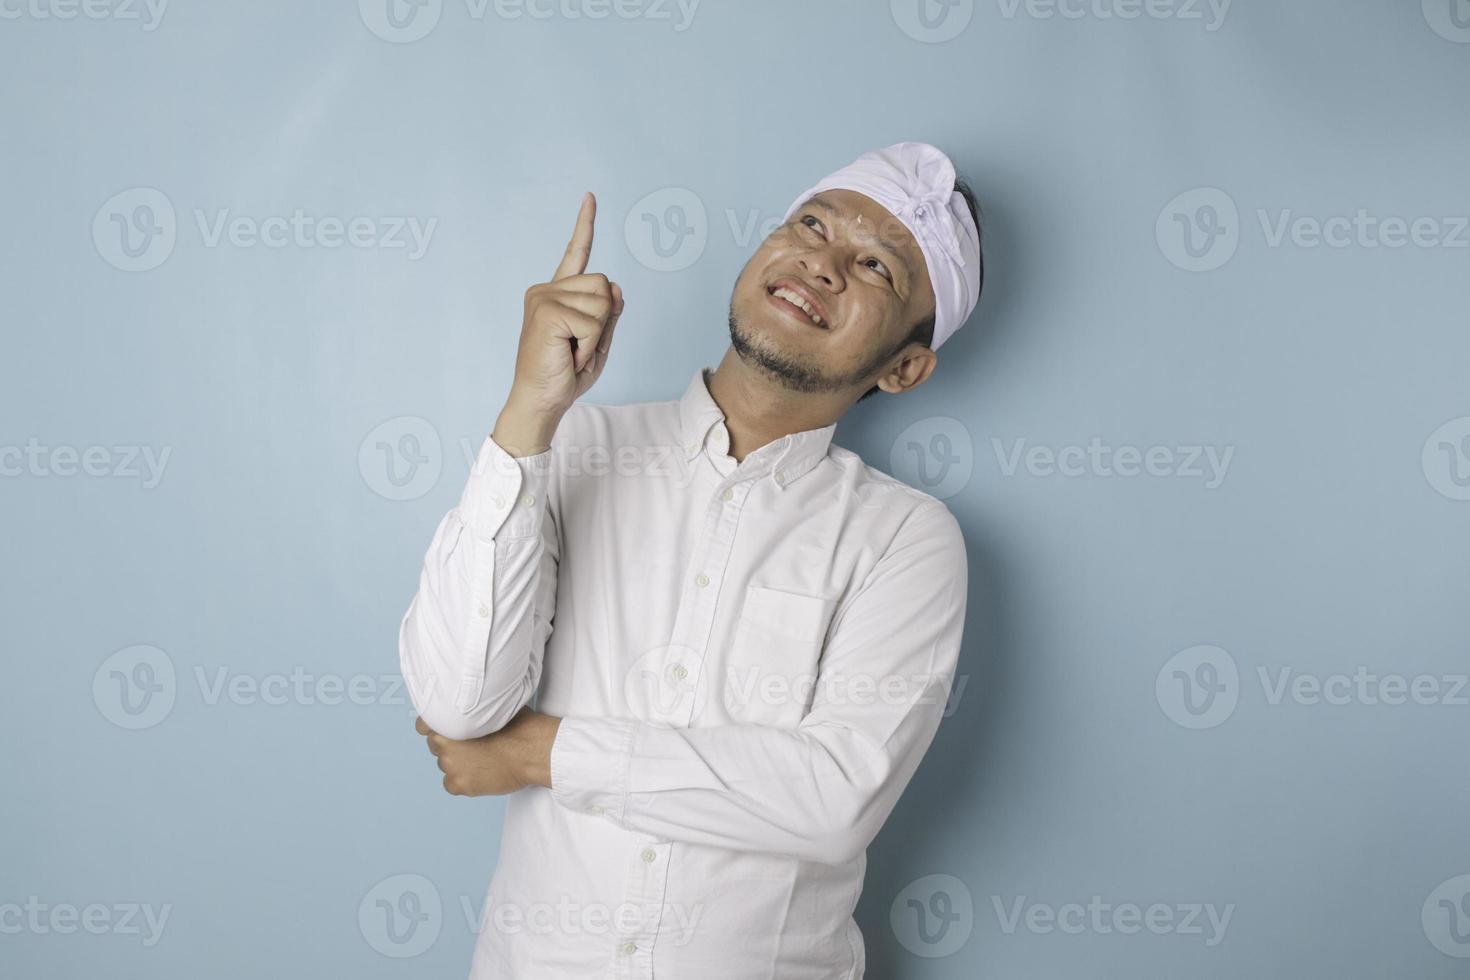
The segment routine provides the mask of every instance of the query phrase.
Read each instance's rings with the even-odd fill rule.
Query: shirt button
[[[701,573],[696,576],[695,582],[698,586],[703,587],[708,585],[710,581],[709,577],[705,573]]]
[[[726,488],[722,494],[722,499],[725,501],[730,501],[734,496],[732,488]]]
[[[645,848],[641,853],[642,860],[646,863],[651,863],[656,860],[657,854],[655,850],[651,848]]]
[[[496,508],[504,508],[505,504],[505,501],[503,496],[497,494],[492,496],[492,502]]]
[[[786,480],[786,474],[783,472],[779,472],[775,474],[775,479],[778,484],[783,484]]]
[[[677,664],[670,670],[674,678],[681,681],[685,679],[688,675],[688,670],[683,664]]]
[[[588,808],[588,812],[594,815],[600,815],[604,812],[604,808],[599,805],[593,805]]]
[[[636,952],[637,948],[636,944],[632,942],[626,942],[621,948],[622,953],[626,955],[630,955]]]
[[[521,503],[527,506],[533,505],[535,501],[535,498],[533,494],[527,494],[521,497]]]
[[[490,611],[486,605],[480,605],[477,610],[478,614],[481,618],[486,618],[490,616]]]

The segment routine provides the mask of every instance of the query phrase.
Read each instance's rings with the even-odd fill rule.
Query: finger
[[[593,239],[593,227],[595,219],[596,204],[595,198],[590,191],[584,194],[573,234],[562,259],[553,277],[554,280],[573,275],[579,275],[585,271],[590,255]]]
[[[415,728],[418,734],[426,736],[432,733],[432,729],[430,729],[421,717],[416,717],[415,722]]]
[[[555,295],[559,295],[564,291],[571,291],[598,294],[611,298],[611,282],[605,273],[583,273],[568,276],[543,284],[542,288]]]
[[[620,285],[615,282],[611,284],[613,299],[612,310],[597,345],[598,351],[605,356],[610,348],[613,333],[624,309],[624,298]]]
[[[439,756],[444,749],[444,738],[436,733],[431,733],[427,738],[427,744],[430,751],[435,757]]]
[[[601,321],[607,318],[614,306],[612,299],[596,293],[580,292],[562,292],[560,293],[549,293],[539,302],[551,303],[576,310]]]
[[[548,335],[548,344],[563,344],[568,340],[575,340],[574,365],[575,371],[580,371],[593,350],[603,328],[604,318],[593,316],[554,302],[546,311],[551,318],[552,331]]]

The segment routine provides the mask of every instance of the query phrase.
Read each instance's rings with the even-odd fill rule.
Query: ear
[[[875,383],[884,392],[892,394],[900,394],[918,387],[929,378],[937,364],[937,354],[931,347],[918,343],[909,343],[900,354],[896,362],[881,375]]]

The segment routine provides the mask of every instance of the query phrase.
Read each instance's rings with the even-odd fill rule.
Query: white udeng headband
[[[963,196],[955,190],[955,168],[946,154],[928,143],[902,142],[862,154],[855,162],[833,173],[797,197],[782,220],[786,221],[810,198],[823,190],[844,189],[864,194],[892,213],[913,235],[925,259],[936,300],[935,329],[931,348],[937,348],[965,323],[977,303],[981,284],[981,258],[979,234]]]

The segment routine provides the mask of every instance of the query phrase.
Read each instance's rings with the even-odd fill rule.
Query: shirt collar
[[[826,426],[785,435],[748,454],[739,466],[739,472],[748,475],[768,475],[779,489],[788,486],[810,470],[825,457],[836,428],[835,422]],[[691,461],[701,452],[710,429],[717,423],[724,421],[725,416],[710,394],[708,388],[709,368],[703,367],[696,371],[679,402],[681,449],[685,461]]]

